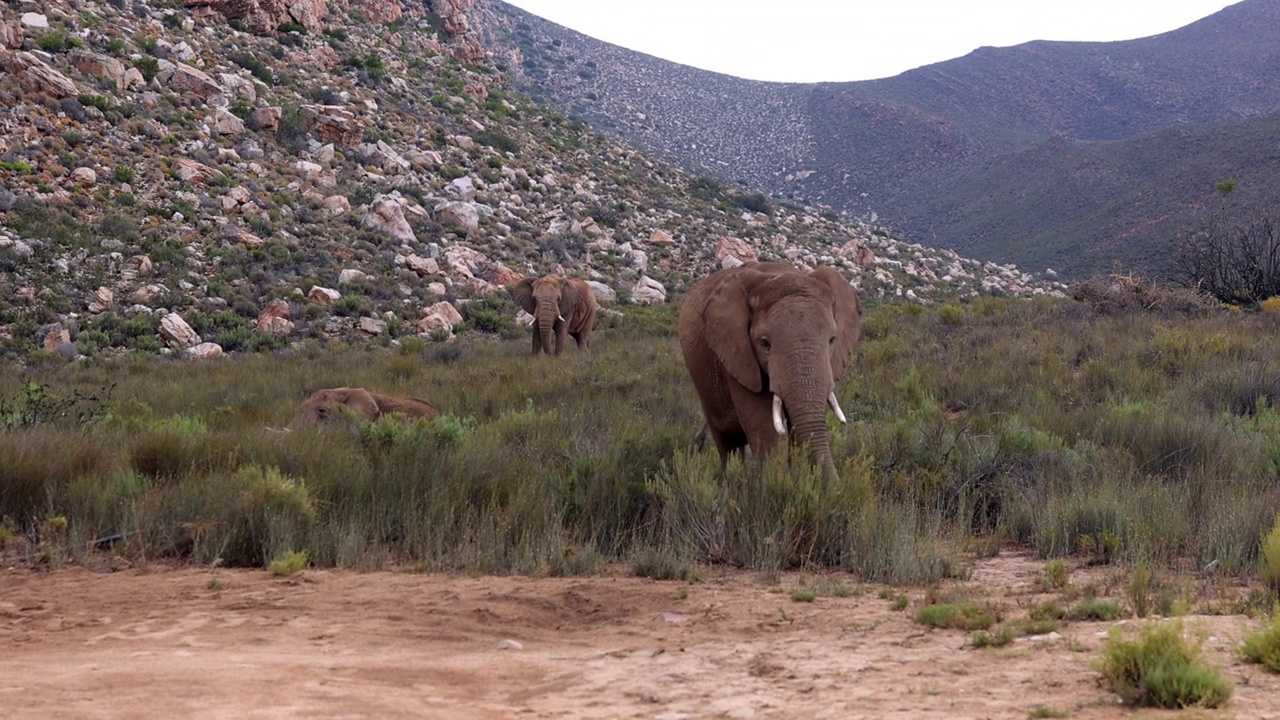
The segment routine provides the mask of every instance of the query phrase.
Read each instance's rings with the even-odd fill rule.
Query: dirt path
[[[1091,666],[1109,623],[1071,623],[1049,640],[1023,640],[995,651],[968,649],[966,632],[929,630],[911,621],[924,589],[907,589],[913,606],[897,612],[875,587],[848,582],[848,597],[820,596],[814,603],[793,602],[790,591],[817,578],[787,575],[779,584],[763,584],[754,574],[711,569],[693,586],[626,577],[562,578],[463,577],[387,572],[309,571],[289,579],[259,571],[151,567],[140,570],[98,572],[77,568],[52,572],[0,571],[0,716],[19,718],[659,718],[1024,718],[1040,704],[1069,712],[1071,718],[1146,717],[1118,707],[1114,696],[1100,687]],[[1208,632],[1207,650],[1237,687],[1224,717],[1280,719],[1280,678],[1234,660],[1231,651],[1249,621],[1239,615],[1189,618]],[[1016,553],[981,562],[969,583],[1016,615],[1035,600],[1033,585],[1044,564]],[[500,649],[503,640],[515,640],[520,648]]]

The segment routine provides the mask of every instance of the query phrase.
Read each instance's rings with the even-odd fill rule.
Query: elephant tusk
[[[778,434],[783,435],[787,434],[787,429],[785,420],[783,414],[783,404],[779,395],[773,394],[772,416],[774,427]]]
[[[562,314],[560,315],[558,315],[557,320],[561,322],[566,322],[566,321]]]
[[[847,419],[839,404],[834,391],[832,391],[828,397],[828,403],[830,406],[839,422],[843,424],[847,423]]]

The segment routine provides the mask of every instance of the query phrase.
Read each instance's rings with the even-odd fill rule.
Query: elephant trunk
[[[535,332],[539,335],[541,342],[541,348],[544,353],[553,354],[559,349],[555,346],[556,333],[555,326],[559,317],[558,309],[552,303],[542,303],[537,307]]]
[[[789,363],[790,371],[780,375],[786,379],[773,389],[781,399],[781,403],[786,416],[787,433],[793,442],[804,444],[811,463],[822,470],[824,477],[830,481],[837,477],[826,426],[826,413],[830,407],[843,422],[843,413],[837,404],[833,404],[833,384],[829,365],[824,356],[814,353],[814,359],[803,358],[800,362]]]

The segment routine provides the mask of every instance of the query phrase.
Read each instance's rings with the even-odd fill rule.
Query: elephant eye
[[[762,336],[758,339],[758,343],[766,350],[768,350],[771,348],[771,344],[770,340],[768,336]]]
[[[832,335],[829,340],[829,345],[833,347],[836,341],[836,336]]]

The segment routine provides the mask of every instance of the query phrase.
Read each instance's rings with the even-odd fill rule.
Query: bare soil
[[[707,567],[694,585],[613,575],[584,578],[469,577],[384,571],[310,570],[286,579],[260,571],[150,565],[139,569],[0,570],[0,716],[19,718],[656,718],[1025,718],[1037,707],[1053,708],[1077,719],[1168,716],[1167,711],[1129,711],[1101,685],[1092,666],[1111,623],[1071,622],[1054,634],[981,651],[970,647],[968,632],[928,629],[912,621],[926,588],[890,588],[911,598],[910,607],[896,611],[881,589],[841,575],[787,575],[771,583],[752,573]],[[1227,708],[1202,717],[1280,718],[1280,677],[1239,661],[1233,651],[1244,631],[1256,623],[1240,615],[1193,615],[1183,621],[1206,634],[1206,654],[1237,687]],[[1013,551],[977,563],[971,579],[941,589],[965,588],[1015,617],[1046,596],[1036,585],[1045,564]],[[1073,572],[1076,587],[1089,583],[1122,598],[1124,585],[1117,570]],[[795,602],[790,591],[802,586],[828,590],[813,602]],[[1213,593],[1225,596],[1248,592],[1219,582]],[[1195,606],[1212,605],[1202,588]]]

